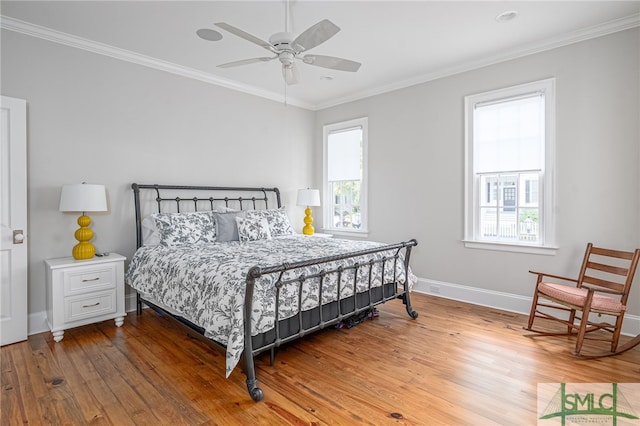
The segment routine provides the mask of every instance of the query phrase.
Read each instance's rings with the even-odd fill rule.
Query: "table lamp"
[[[305,216],[304,221],[305,225],[303,228],[303,234],[308,235],[313,235],[315,231],[313,225],[312,211],[310,207],[315,206],[320,206],[320,197],[319,190],[315,189],[299,189],[297,197],[297,205],[302,206],[306,206],[305,212]]]
[[[74,236],[78,240],[78,244],[73,247],[72,252],[74,259],[78,260],[89,259],[94,257],[96,251],[94,246],[89,242],[93,237],[94,233],[89,227],[91,221],[90,217],[85,214],[87,212],[94,212],[107,211],[106,191],[104,185],[98,185],[83,183],[77,184],[63,185],[60,198],[59,210],[62,212],[82,212],[82,215],[78,218],[77,222],[80,228],[76,230]]]

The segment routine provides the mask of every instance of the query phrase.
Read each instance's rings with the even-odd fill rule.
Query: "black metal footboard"
[[[407,312],[412,319],[418,318],[418,313],[411,307],[409,287],[409,261],[412,247],[418,244],[414,239],[406,242],[384,246],[343,255],[333,256],[264,268],[254,267],[247,273],[244,312],[245,334],[245,348],[244,352],[246,381],[249,394],[255,402],[263,399],[263,392],[257,383],[254,358],[259,353],[276,348],[285,343],[337,323],[346,318],[392,299],[400,298],[406,306]],[[251,318],[256,280],[268,274],[275,274],[279,277],[275,282],[275,325],[273,331],[260,335],[260,339],[252,338],[252,325]],[[302,288],[305,282],[312,279],[319,280],[319,301],[323,300],[323,282],[333,274],[338,279],[337,295],[341,294],[342,275],[350,270],[354,271],[353,296],[327,304],[320,304],[317,308],[306,311],[302,309]],[[284,320],[279,319],[280,296],[282,287],[293,284],[297,285],[298,303],[298,311],[295,316]],[[308,275],[302,274],[294,278],[283,279],[285,272],[292,271],[314,265],[320,266],[319,272]],[[368,289],[360,292],[356,292],[356,279],[361,271],[368,277]],[[382,268],[382,282],[377,286],[372,286],[372,270],[377,265]],[[400,261],[404,270],[404,279],[400,290],[398,286],[397,265]],[[332,263],[351,258],[353,263],[344,266],[322,269]],[[358,262],[359,258],[377,253],[386,253],[381,258]],[[393,270],[392,278],[385,281],[385,268],[392,264]]]

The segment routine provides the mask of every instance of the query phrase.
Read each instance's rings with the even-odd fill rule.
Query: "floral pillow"
[[[265,218],[268,223],[270,232],[272,237],[278,237],[278,236],[294,234],[295,232],[291,225],[290,221],[285,210],[282,208],[278,209],[258,210],[250,210],[246,212],[246,218]]]
[[[216,239],[216,233],[215,224],[211,212],[190,212],[186,213],[158,213],[151,215],[155,223],[159,236],[159,243],[164,246],[170,247],[203,243],[213,243]]]
[[[239,216],[235,218],[238,230],[239,241],[243,242],[254,241],[264,239],[271,239],[272,237],[270,231],[269,224],[265,218],[244,218]]]

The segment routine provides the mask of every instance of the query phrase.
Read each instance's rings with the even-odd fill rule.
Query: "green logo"
[[[561,425],[565,426],[568,419],[571,424],[591,424],[595,423],[618,425],[618,419],[633,420],[640,419],[635,413],[629,401],[621,391],[617,383],[605,384],[591,384],[587,383],[571,384],[569,390],[566,383],[561,383],[559,388],[548,402],[541,414],[539,420],[557,419],[561,420]]]

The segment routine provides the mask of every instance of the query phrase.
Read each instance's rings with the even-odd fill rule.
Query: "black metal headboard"
[[[134,194],[137,248],[142,247],[142,220],[146,214],[168,212],[206,211],[213,210],[219,206],[241,210],[250,210],[274,208],[282,207],[279,188],[223,187],[205,186],[171,185],[143,184],[131,183]],[[144,199],[141,190],[149,190],[150,197]]]

